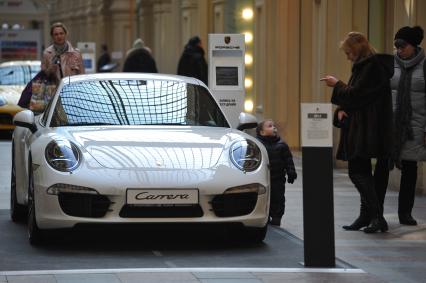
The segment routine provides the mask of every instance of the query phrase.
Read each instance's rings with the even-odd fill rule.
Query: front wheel
[[[267,225],[263,226],[265,227],[256,228],[250,227],[245,228],[245,232],[244,237],[245,241],[251,243],[261,243],[265,239],[267,231]]]
[[[11,180],[10,201],[10,215],[13,222],[20,222],[25,220],[25,215],[26,217],[27,211],[26,206],[22,205],[17,202],[16,189],[16,169],[13,145],[12,147],[12,161],[11,176]]]
[[[266,225],[262,227],[245,227],[241,225],[242,226],[228,226],[225,230],[229,240],[233,242],[254,244],[258,244],[262,242],[265,239],[267,231],[267,225]]]
[[[33,179],[32,162],[30,157],[29,162],[29,178],[28,201],[28,220],[27,224],[28,236],[29,241],[31,245],[37,245],[43,242],[43,232],[42,230],[38,228],[36,220],[35,204],[34,183]]]

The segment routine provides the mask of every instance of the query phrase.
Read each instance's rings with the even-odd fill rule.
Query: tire
[[[267,231],[267,225],[264,226],[259,228],[255,227],[233,226],[226,227],[225,230],[226,233],[228,238],[231,242],[249,244],[257,244],[262,243],[265,238]]]
[[[14,146],[12,146],[12,158],[11,179],[10,201],[10,216],[12,221],[15,222],[22,222],[26,219],[27,211],[27,207],[24,205],[22,205],[17,202],[16,189],[16,170],[14,154]],[[12,143],[13,145],[13,140]]]
[[[29,177],[28,200],[28,217],[27,226],[29,243],[32,245],[38,245],[42,243],[43,241],[43,232],[42,230],[38,228],[36,219],[35,204],[34,186],[32,166],[32,161],[30,157],[29,160]]]
[[[263,226],[265,227],[257,228],[249,227],[251,228],[245,228],[244,239],[246,242],[255,244],[262,243],[266,236],[267,230],[267,225]]]

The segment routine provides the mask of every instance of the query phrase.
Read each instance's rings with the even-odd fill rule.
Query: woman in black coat
[[[179,75],[197,78],[203,82],[208,86],[208,66],[206,61],[204,57],[205,53],[202,47],[201,39],[197,36],[193,36],[188,42],[185,47],[178,64],[177,74]]]
[[[370,234],[379,231],[385,232],[388,228],[383,216],[382,200],[386,190],[388,174],[388,160],[390,156],[392,147],[392,101],[390,85],[390,79],[393,73],[392,55],[377,55],[363,34],[356,32],[350,32],[341,44],[341,49],[346,53],[348,60],[353,61],[352,74],[348,85],[332,76],[327,76],[323,79],[333,90],[331,102],[338,106],[335,115],[335,124],[341,127],[341,136],[337,152],[337,159],[348,161],[349,177],[361,195],[361,213],[352,225],[343,227],[347,230],[357,230],[368,225],[363,231]],[[377,158],[378,162],[376,167],[383,175],[380,193],[374,188],[378,185],[372,172],[371,158]]]

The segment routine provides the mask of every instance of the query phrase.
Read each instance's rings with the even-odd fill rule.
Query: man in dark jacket
[[[156,68],[156,63],[149,49],[145,47],[143,41],[140,39],[136,39],[133,45],[133,48],[129,50],[125,60],[123,68],[123,72],[133,72],[154,73],[158,73],[157,66]]]
[[[108,51],[107,45],[106,44],[102,44],[101,48],[102,50],[102,52],[99,58],[98,57],[97,66],[97,72],[101,72],[101,68],[106,65],[110,63],[111,63],[111,57]]]
[[[190,39],[186,45],[182,55],[179,61],[178,66],[177,74],[179,75],[197,78],[202,81],[208,86],[208,68],[207,63],[204,57],[205,53],[202,47],[201,39],[197,36],[195,36]]]

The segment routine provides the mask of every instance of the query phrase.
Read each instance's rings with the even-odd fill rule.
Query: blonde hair
[[[355,57],[356,59],[355,61],[365,58],[376,53],[375,49],[371,45],[368,40],[362,33],[358,32],[349,32],[346,37],[340,44],[340,49],[344,50],[346,52],[350,51]]]
[[[52,24],[50,30],[50,35],[53,36],[53,31],[54,29],[60,27],[58,28],[62,28],[65,34],[68,34],[68,31],[66,27],[63,23],[59,22],[55,22],[57,23]]]

